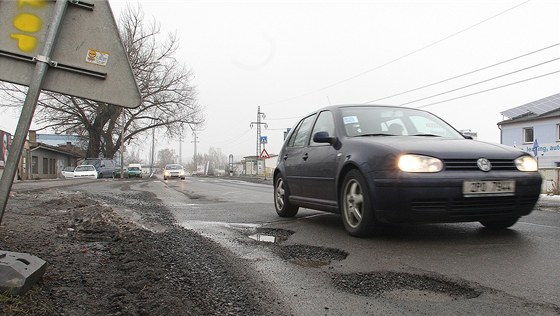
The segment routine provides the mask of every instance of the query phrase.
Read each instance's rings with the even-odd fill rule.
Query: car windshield
[[[180,165],[168,165],[164,168],[167,170],[177,170],[182,169],[182,166]]]
[[[92,171],[96,169],[92,166],[87,166],[83,165],[81,166],[77,166],[74,171]]]
[[[137,171],[141,169],[138,167],[129,167],[128,170],[133,170]]]
[[[345,129],[347,135],[352,137],[359,136],[418,136],[441,137],[463,139],[462,135],[448,124],[431,113],[420,110],[406,108],[388,107],[362,106],[364,107],[346,107],[341,109],[343,122]]]

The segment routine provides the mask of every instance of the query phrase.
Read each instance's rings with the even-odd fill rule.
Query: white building
[[[532,153],[538,158],[539,168],[556,168],[560,167],[560,93],[536,101],[501,112],[505,120],[497,124],[501,131],[501,143],[507,145],[516,147],[528,152]]]

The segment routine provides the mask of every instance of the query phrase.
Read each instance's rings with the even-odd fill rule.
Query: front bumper
[[[370,173],[372,205],[378,219],[382,222],[461,222],[504,219],[528,215],[533,209],[540,195],[542,179],[538,172],[528,173],[506,171],[508,172],[494,172],[474,174],[470,172],[449,173],[419,174],[394,173],[390,176],[382,177]],[[465,197],[462,192],[463,180],[499,180],[501,179],[515,180],[515,194],[510,196],[487,196]]]

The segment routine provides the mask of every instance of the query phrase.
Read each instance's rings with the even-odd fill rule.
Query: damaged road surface
[[[302,209],[295,218],[286,219],[276,216],[272,202],[272,185],[234,180],[190,177],[185,181],[163,181],[156,179],[114,179],[85,181],[65,180],[16,183],[0,231],[0,249],[30,253],[48,261],[47,271],[42,281],[23,297],[0,296],[0,309],[10,315],[311,315],[408,315],[427,314],[558,315],[560,296],[559,255],[560,221],[556,203],[538,210],[506,232],[490,232],[474,224],[398,226],[382,237],[366,239],[349,237],[336,215]]]

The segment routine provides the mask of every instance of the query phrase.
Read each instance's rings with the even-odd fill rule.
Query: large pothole
[[[335,287],[343,291],[362,296],[370,296],[379,298],[396,299],[410,301],[435,302],[443,302],[461,299],[468,299],[475,298],[481,295],[482,291],[463,282],[449,280],[441,276],[426,275],[387,271],[379,271],[381,272],[342,274],[333,274],[332,281]]]
[[[282,259],[283,259],[298,265],[312,267],[318,267],[330,264],[334,260],[338,261],[346,259],[349,253],[338,249],[304,245],[288,245],[276,247],[276,251]]]

